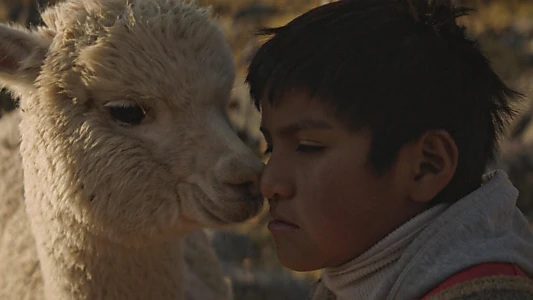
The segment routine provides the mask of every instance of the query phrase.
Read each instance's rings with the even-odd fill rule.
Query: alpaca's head
[[[21,97],[22,123],[22,151],[25,161],[26,192],[29,199],[52,195],[61,200],[49,199],[48,209],[71,217],[94,233],[127,244],[140,244],[150,239],[158,240],[204,226],[213,226],[242,221],[256,214],[262,203],[255,187],[263,164],[238,138],[232,130],[225,114],[225,110],[234,78],[234,70],[232,56],[221,32],[209,17],[208,13],[188,1],[166,0],[70,0],[43,11],[45,26],[32,31],[6,26],[0,28],[0,82]]]

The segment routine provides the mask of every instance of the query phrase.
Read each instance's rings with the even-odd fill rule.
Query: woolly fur
[[[234,79],[233,58],[220,30],[207,11],[188,1],[155,0],[70,0],[46,9],[42,15],[46,26],[29,31],[11,26],[0,26],[0,82],[20,98],[20,157],[15,132],[1,151],[3,162],[0,169],[12,179],[7,196],[0,201],[2,273],[10,268],[21,269],[13,280],[0,281],[0,298],[24,299],[32,293],[37,296],[42,277],[46,299],[184,299],[184,273],[183,241],[187,234],[199,229],[243,221],[257,213],[262,203],[246,186],[251,182],[256,182],[264,164],[239,140],[229,124],[224,111]],[[126,101],[143,107],[147,117],[139,126],[123,126],[113,119],[105,104]],[[203,251],[190,251],[206,256],[202,268],[215,259],[204,234],[196,232],[186,238]],[[195,286],[209,273],[216,274],[213,287],[222,281],[217,264],[198,273]],[[11,122],[19,117],[15,115],[2,120],[2,127]],[[25,294],[9,294],[23,291],[24,285],[35,288]],[[18,256],[20,265],[3,260]],[[15,166],[21,159],[22,172]],[[24,189],[24,204],[19,200]],[[206,291],[201,299],[210,299]],[[185,266],[188,271],[197,266]],[[192,256],[191,261],[202,261]]]

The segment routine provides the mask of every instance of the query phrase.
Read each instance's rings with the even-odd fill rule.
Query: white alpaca
[[[69,0],[42,13],[46,26],[31,31],[5,26],[0,27],[0,82],[20,98],[20,158],[16,140],[1,157],[9,160],[0,164],[1,171],[7,172],[22,158],[22,173],[13,168],[11,188],[16,194],[0,201],[1,264],[0,299],[24,299],[44,295],[48,299],[184,299],[184,280],[198,284],[210,272],[194,271],[195,280],[184,276],[183,240],[186,234],[203,227],[212,227],[245,220],[257,213],[262,203],[255,189],[263,164],[238,138],[227,121],[225,109],[234,77],[233,60],[222,34],[207,12],[190,3],[168,0]],[[193,233],[190,246],[208,244],[203,234]],[[215,259],[210,249],[200,247],[205,258],[204,267]],[[19,199],[23,189],[15,182],[24,177],[24,204]],[[8,260],[19,255],[19,265]],[[16,281],[5,274],[10,268]],[[38,291],[42,277],[44,287]],[[192,261],[187,267],[197,267]]]

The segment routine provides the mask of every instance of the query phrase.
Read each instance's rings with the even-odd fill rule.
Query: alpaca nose
[[[247,191],[247,192],[253,199],[258,198],[261,196],[259,182],[259,180],[260,174],[253,179],[251,180],[237,185],[239,186]]]
[[[259,183],[261,174],[264,168],[264,163],[258,158],[251,154],[254,157],[233,156],[222,160],[218,162],[215,172],[221,183],[231,186],[247,194],[252,198],[257,198],[261,196],[260,192]]]

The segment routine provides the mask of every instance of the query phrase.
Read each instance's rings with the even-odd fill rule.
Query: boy
[[[272,220],[268,225],[275,241],[279,259],[286,267],[298,271],[325,270],[312,299],[417,299],[435,296],[445,299],[533,299],[533,235],[525,218],[515,206],[517,191],[501,170],[483,175],[486,165],[492,158],[498,136],[513,113],[512,104],[519,95],[507,87],[493,71],[476,43],[466,38],[464,29],[455,20],[469,11],[454,5],[451,0],[342,0],[313,9],[280,28],[264,30],[265,34],[274,35],[257,52],[250,66],[247,78],[252,97],[262,114],[262,130],[267,141],[270,158],[260,182],[261,191],[269,201]]]

